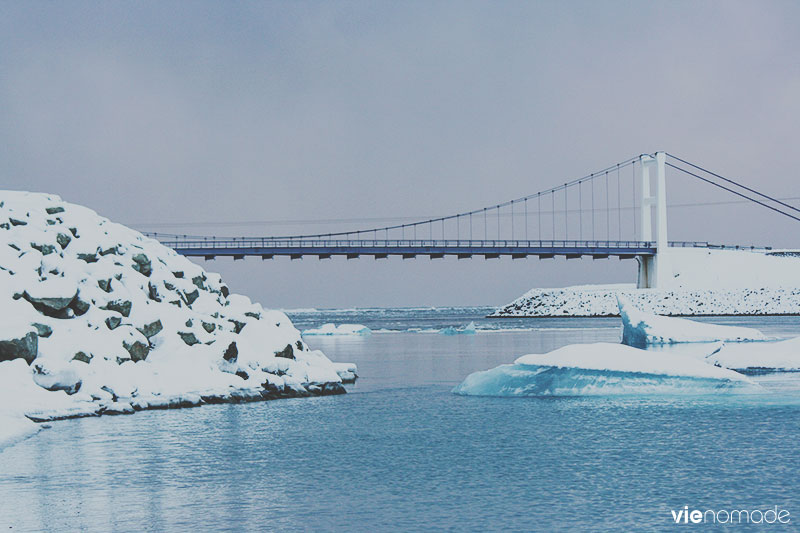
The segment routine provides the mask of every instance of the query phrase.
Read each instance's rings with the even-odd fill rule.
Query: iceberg
[[[444,328],[438,332],[441,334],[446,335],[472,334],[476,334],[476,327],[474,322],[470,322],[469,324],[465,326],[460,328],[456,328],[451,326]]]
[[[753,344],[724,344],[711,354],[705,357],[705,361],[726,368],[746,373],[757,373],[767,371],[784,371],[793,372],[800,371],[800,337],[782,341]]]
[[[731,342],[758,341],[764,341],[768,338],[760,331],[753,328],[717,325],[703,323],[681,318],[667,317],[641,311],[634,306],[625,296],[617,295],[618,306],[623,325],[623,332],[622,343],[630,346],[642,348],[648,345],[661,344],[714,342],[718,341]]]
[[[740,391],[759,391],[761,387],[745,376],[731,370],[714,366],[690,356],[652,352],[620,344],[596,343],[569,345],[545,354],[531,354],[520,357],[514,363],[471,374],[452,391],[456,394],[482,396],[584,396],[640,394],[660,395],[675,394],[701,394]]]
[[[344,324],[336,325],[332,323],[327,323],[318,328],[307,329],[302,332],[302,336],[339,336],[343,335],[350,336],[368,336],[371,334],[371,330],[366,326],[358,324]]]

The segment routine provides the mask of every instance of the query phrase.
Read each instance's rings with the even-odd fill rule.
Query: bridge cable
[[[684,160],[678,157],[668,153],[666,155],[676,160],[702,171],[712,175],[727,182],[737,186],[783,206],[791,209],[797,212],[800,212],[800,208],[798,208],[755,190],[731,179],[726,178],[720,175],[710,171],[704,168]]]
[[[785,212],[775,207],[736,191],[730,188],[710,180],[680,167],[674,165],[666,161],[665,165],[685,173],[710,184],[758,204],[769,209],[800,222],[800,218]]]

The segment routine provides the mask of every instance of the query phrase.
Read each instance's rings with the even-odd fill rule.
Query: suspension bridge
[[[658,287],[668,271],[668,254],[663,253],[670,248],[740,248],[693,241],[667,241],[666,170],[670,169],[800,222],[800,209],[686,160],[665,152],[637,156],[549,189],[519,198],[470,211],[407,223],[342,232],[255,237],[226,237],[147,233],[183,255],[213,259],[222,255],[238,259],[250,256],[271,259],[276,256],[287,256],[295,260],[311,255],[322,259],[340,256],[352,259],[367,255],[379,259],[394,255],[408,259],[423,255],[433,259],[453,256],[463,259],[479,256],[487,259],[508,256],[515,259],[532,256],[547,258],[562,256],[568,258],[592,257],[596,259],[614,257],[639,260],[639,287]]]

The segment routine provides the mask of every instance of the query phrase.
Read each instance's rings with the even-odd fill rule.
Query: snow
[[[332,323],[327,323],[318,328],[307,329],[302,332],[302,336],[329,336],[338,335],[361,336],[367,336],[371,334],[371,330],[366,326],[358,324],[344,324],[336,325]]]
[[[773,370],[778,371],[800,371],[800,337],[784,340],[785,341],[735,345],[725,344],[705,358],[707,362],[727,368],[743,371]]]
[[[633,285],[585,285],[561,288],[535,288],[508,304],[497,309],[491,316],[617,316],[617,297],[623,295],[642,311],[662,315],[700,316],[705,315],[773,315],[800,314],[800,259],[796,252],[772,250],[717,250],[701,248],[670,248],[668,253],[673,274],[669,285],[655,289],[638,289]]]
[[[129,413],[140,409],[197,405],[205,403],[342,393],[341,382],[355,379],[356,365],[332,363],[322,352],[310,350],[284,312],[267,310],[244,296],[230,294],[218,274],[209,273],[172,250],[124,226],[113,223],[84,207],[70,204],[53,195],[0,190],[0,300],[4,310],[0,330],[0,447],[39,429],[33,422],[79,416]]]
[[[470,374],[453,392],[464,395],[493,396],[567,396],[590,395],[714,393],[736,391],[755,391],[761,388],[745,376],[733,371],[717,367],[689,356],[651,352],[619,344],[597,343],[569,345],[545,354],[531,354],[520,357],[512,364]]]
[[[624,295],[618,295],[618,306],[623,325],[623,332],[622,343],[636,347],[643,348],[647,345],[657,344],[696,343],[722,341],[730,342],[757,341],[767,340],[766,336],[757,329],[742,327],[727,326],[703,323],[680,318],[664,317],[640,311]]]

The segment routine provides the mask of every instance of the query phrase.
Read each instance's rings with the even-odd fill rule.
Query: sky
[[[783,198],[800,197],[795,156],[800,124],[800,4],[793,2],[437,2],[6,2],[0,3],[0,173],[2,188],[51,192],[139,230],[226,236],[336,231],[461,212],[539,191],[642,153],[665,150]],[[459,305],[501,305],[531,288],[590,283],[636,282],[635,260],[387,259],[219,260],[202,265],[222,274],[233,290],[276,308]],[[797,223],[754,205],[670,207],[670,239],[800,247]],[[668,204],[736,200],[668,174]]]

